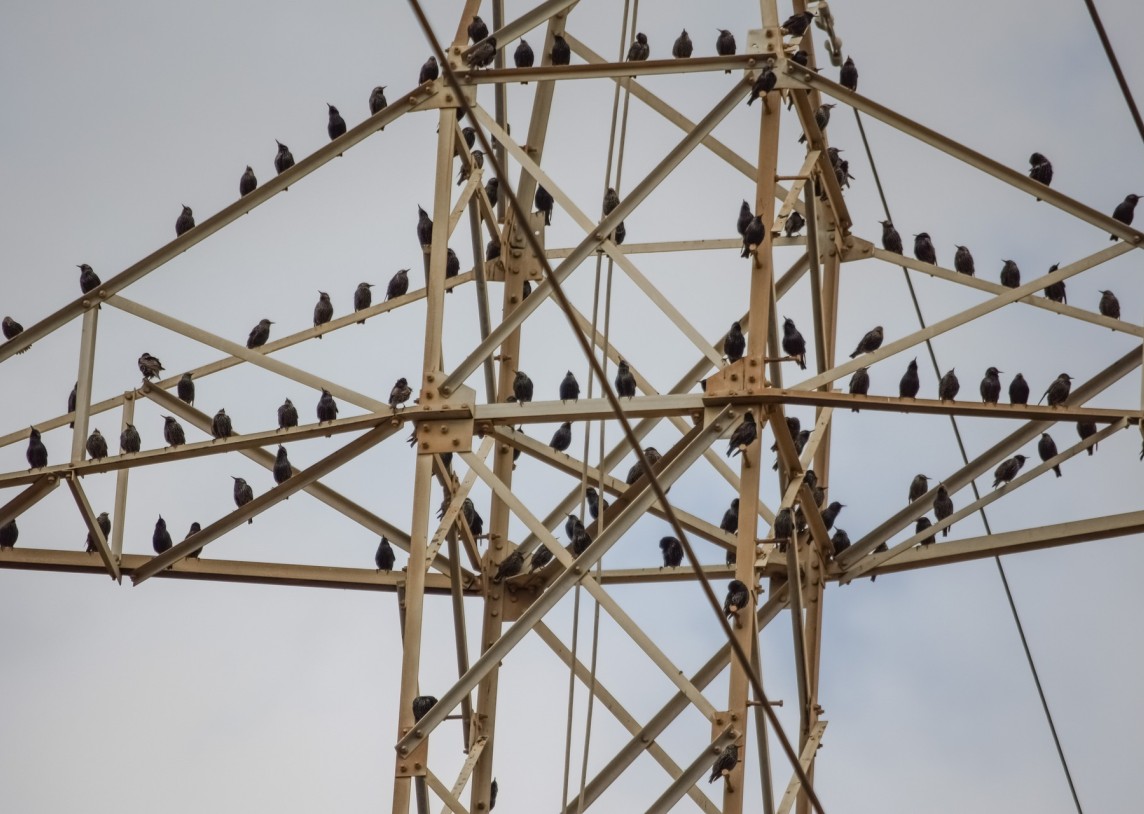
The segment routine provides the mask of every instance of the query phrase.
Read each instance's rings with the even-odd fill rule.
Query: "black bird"
[[[282,143],[276,140],[278,147],[274,162],[277,175],[285,171],[294,166],[294,158],[288,147]]]
[[[153,549],[157,555],[161,554],[173,547],[172,539],[167,529],[166,522],[160,515],[155,525],[152,538]]]
[[[372,294],[371,290],[373,284],[363,282],[358,284],[353,297],[353,303],[355,312],[361,311],[370,307],[372,303]],[[365,320],[359,320],[357,324],[364,324]]]
[[[1031,179],[1047,186],[1051,185],[1053,174],[1053,168],[1051,162],[1043,155],[1034,151],[1029,160],[1030,165],[1029,176]]]
[[[580,393],[580,387],[576,378],[572,371],[568,371],[566,374],[559,387],[559,397],[565,404],[567,400],[577,401]]]
[[[571,54],[570,48],[566,40],[560,35],[554,35],[553,42],[553,47],[550,56],[552,65],[557,66],[564,66],[570,64]]]
[[[794,14],[782,24],[781,29],[784,34],[790,35],[796,37],[801,37],[805,32],[815,15],[811,12],[807,11],[799,14]]]
[[[753,83],[747,103],[749,107],[755,99],[764,98],[769,93],[774,90],[777,83],[777,77],[772,68],[768,67],[763,67]]]
[[[950,400],[951,401],[955,399],[960,389],[959,381],[955,373],[954,369],[952,369],[943,375],[939,382],[938,395],[942,401]]]
[[[483,533],[483,519],[476,509],[474,504],[470,498],[466,498],[462,504],[461,512],[471,533],[475,538],[480,537]]]
[[[446,257],[445,278],[448,279],[458,276],[460,272],[460,262],[458,256],[451,248],[447,248]],[[450,294],[452,289],[448,289]]]
[[[433,230],[433,223],[424,209],[418,206],[419,217],[417,227],[417,235],[419,243],[423,248],[431,245]]]
[[[628,485],[634,484],[644,473],[643,467],[641,462],[637,460],[630,469],[625,480]],[[650,465],[654,466],[661,459],[661,454],[653,447],[648,447],[644,449],[645,457]]]
[[[837,517],[840,512],[846,505],[834,500],[822,512],[822,518],[827,530],[832,528]]]
[[[376,86],[372,91],[369,100],[369,107],[371,115],[375,115],[388,106],[388,103],[384,93],[386,86]]]
[[[908,365],[907,370],[900,379],[899,386],[899,394],[901,398],[916,398],[920,388],[920,381],[917,364],[917,360],[915,357]]]
[[[486,196],[489,198],[490,204],[493,208],[497,205],[499,197],[499,179],[494,176],[487,181],[485,187]]]
[[[165,370],[161,364],[159,359],[147,353],[143,353],[138,360],[138,366],[145,380],[149,380],[158,377],[160,373]]]
[[[928,490],[928,482],[929,478],[923,474],[918,474],[911,481],[908,494],[908,502],[911,503],[923,496]]]
[[[195,398],[195,384],[193,380],[191,372],[185,372],[182,376],[177,384],[177,392],[178,398],[189,405],[193,405]]]
[[[809,67],[809,53],[804,49],[799,48],[790,58],[791,61],[803,67]],[[792,102],[788,102],[788,110],[792,106]]]
[[[966,246],[958,245],[954,257],[954,267],[957,272],[971,276],[975,276],[975,267],[974,260],[970,251]]]
[[[549,446],[557,452],[564,452],[570,447],[572,440],[571,422],[566,421],[561,424],[555,432],[550,442]]]
[[[995,489],[1003,483],[1008,483],[1012,481],[1026,461],[1026,456],[1018,454],[1011,458],[1004,461],[995,469],[993,487]]]
[[[675,40],[672,50],[672,56],[675,58],[690,58],[693,52],[693,44],[686,30],[683,29],[681,35]]]
[[[378,571],[384,571],[388,572],[392,571],[395,563],[395,554],[388,539],[382,536],[375,554],[375,564]]]
[[[622,220],[616,227],[612,235],[614,242],[617,246],[623,244],[626,238],[626,228],[624,223]]]
[[[741,257],[746,258],[750,257],[752,253],[752,248],[758,246],[763,242],[765,235],[765,228],[760,217],[757,215],[752,218],[743,234],[743,246]]]
[[[499,240],[493,238],[487,243],[485,255],[486,262],[490,262],[495,259],[500,257],[501,249]]]
[[[253,491],[251,486],[241,477],[231,476],[234,481],[233,496],[236,506],[240,508],[253,500]],[[248,524],[253,524],[253,518],[248,518]]]
[[[211,427],[211,433],[213,438],[227,438],[233,436],[233,428],[231,418],[225,413],[225,408],[221,408],[215,415],[212,420]]]
[[[585,491],[585,496],[590,515],[594,520],[599,518],[600,504],[600,498],[595,488],[588,486]],[[602,507],[606,510],[610,504],[605,500]]]
[[[346,133],[347,128],[346,123],[340,114],[337,108],[331,104],[327,103],[328,107],[328,124],[327,128],[329,137],[333,141]]]
[[[493,584],[499,584],[505,579],[509,578],[518,574],[522,571],[524,564],[524,554],[518,547],[500,563],[497,570],[492,579]]]
[[[1020,286],[1020,271],[1016,263],[1011,260],[1005,260],[1003,267],[1000,273],[1000,281],[1002,285],[1011,288],[1016,288]]]
[[[516,398],[517,403],[521,404],[532,401],[534,389],[533,382],[525,372],[517,370],[515,373],[513,384],[513,393]]]
[[[96,519],[96,523],[106,543],[111,532],[111,522],[108,512],[102,512]],[[98,551],[98,546],[94,536],[90,530],[86,538],[86,553],[94,553]]]
[[[800,433],[801,429],[801,422],[797,416],[786,416],[785,421],[788,432],[793,442],[797,443],[796,440]],[[778,446],[777,442],[769,449],[773,452],[777,451]]]
[[[1041,460],[1045,462],[1055,457],[1058,453],[1057,447],[1053,438],[1047,432],[1042,434],[1038,444],[1038,453]],[[1062,475],[1059,464],[1053,466],[1053,470],[1058,479]]]
[[[737,533],[739,520],[738,516],[739,508],[739,498],[734,498],[729,507],[725,512],[720,523],[720,529],[731,534]]]
[[[858,83],[858,72],[852,57],[847,57],[841,69],[839,83],[845,88],[852,91],[856,91]]]
[[[620,204],[620,198],[617,191],[612,187],[607,188],[603,199],[602,208],[602,212],[604,217],[612,213]]]
[[[319,300],[315,306],[313,316],[314,327],[318,327],[331,321],[333,314],[333,307],[328,293],[319,291]],[[322,338],[320,333],[317,338]]]
[[[319,423],[328,421],[332,421],[337,418],[338,406],[330,392],[323,388],[316,410],[317,416]]]
[[[69,413],[75,413],[77,406],[77,395],[78,381],[73,386],[68,398],[67,409]],[[69,423],[69,428],[74,428],[74,421]]]
[[[268,340],[270,329],[270,325],[274,324],[271,320],[263,318],[250,332],[246,344],[247,349],[252,349],[263,346]]]
[[[1066,373],[1062,373],[1051,383],[1039,401],[1047,398],[1047,402],[1050,407],[1059,405],[1064,403],[1067,399],[1071,390],[1071,377]]]
[[[134,424],[128,423],[121,433],[120,440],[120,448],[122,453],[135,453],[140,451],[141,445],[141,438]]]
[[[247,165],[243,174],[240,179],[240,196],[244,197],[257,188],[257,179],[251,167]]]
[[[1029,386],[1021,373],[1018,373],[1011,382],[1009,386],[1009,393],[1010,403],[1023,405],[1027,404],[1030,393]]]
[[[986,372],[980,384],[980,394],[984,403],[996,404],[999,400],[1001,389],[1001,383],[999,377],[1000,371],[995,367],[989,367]]]
[[[191,208],[184,205],[175,225],[177,236],[180,236],[196,226]]]
[[[802,451],[810,437],[811,431],[808,429],[802,429],[796,433],[793,439],[795,450],[797,454],[801,455]],[[778,471],[778,461],[776,457],[776,460],[771,469]],[[777,443],[771,447],[771,451],[777,451]],[[787,421],[789,426],[793,418],[788,418]]]
[[[776,514],[773,529],[774,539],[779,540],[790,541],[794,539],[794,523],[792,511],[789,507],[784,507]]]
[[[543,186],[538,184],[535,194],[534,200],[537,211],[544,213],[546,226],[551,224],[552,213],[554,205],[554,201],[551,195]]]
[[[924,515],[917,520],[915,527],[915,534],[919,534],[930,528],[933,524],[928,517]],[[920,542],[923,545],[930,545],[936,543],[936,535],[930,535],[921,539]]]
[[[805,225],[805,221],[803,217],[797,210],[793,210],[788,217],[784,225],[784,232],[786,237],[792,237],[798,233]]]
[[[577,557],[583,554],[591,544],[592,538],[582,523],[578,523],[575,528],[571,541],[571,546],[573,554]]]
[[[1121,203],[1117,205],[1112,216],[1116,220],[1128,225],[1132,223],[1136,204],[1141,196],[1136,194],[1129,194]],[[1110,239],[1114,241],[1117,239],[1117,235],[1111,235]]]
[[[530,560],[530,572],[538,570],[542,568],[552,561],[553,557],[553,553],[547,547],[542,544],[536,548]]]
[[[634,398],[636,391],[636,380],[630,369],[629,365],[626,361],[621,359],[618,364],[618,368],[614,383],[616,391],[617,398]]]
[[[933,508],[935,516],[939,522],[950,516],[954,513],[954,508],[952,500],[944,484],[939,484],[938,488],[933,501]],[[950,526],[946,526],[942,531],[943,537],[948,536]]]
[[[903,244],[899,234],[890,220],[880,221],[883,228],[882,235],[882,242],[884,250],[899,254],[903,254]]]
[[[478,69],[486,67],[492,64],[495,60],[498,49],[497,41],[495,37],[490,36],[477,43],[465,56],[465,61],[471,68]],[[433,69],[436,70],[436,64]]]
[[[738,746],[732,743],[723,750],[713,763],[709,780],[709,784],[723,776],[724,772],[728,774],[734,770],[738,762]]]
[[[0,549],[9,549],[14,547],[19,537],[19,530],[15,519],[13,519],[6,524],[0,527]]]
[[[278,425],[279,429],[283,429],[298,426],[299,418],[297,410],[290,399],[287,398],[277,411]]]
[[[846,531],[840,528],[835,529],[831,540],[835,558],[851,546],[851,541]]]
[[[408,402],[412,395],[412,389],[405,377],[401,377],[395,383],[390,392],[388,402],[391,407],[396,412],[398,408]]]
[[[529,68],[533,66],[535,61],[534,52],[527,42],[523,37],[514,52],[514,63],[517,68]]]
[[[815,121],[820,131],[825,130],[830,121],[830,112],[836,105],[832,103],[824,103],[815,111]],[[799,139],[799,143],[806,143],[806,136],[804,132]]]
[[[402,296],[407,293],[409,286],[409,282],[408,275],[409,269],[399,269],[388,283],[386,295],[386,301]]]
[[[870,379],[867,367],[861,367],[854,372],[849,383],[849,393],[855,395],[867,395],[870,385]],[[859,408],[852,406],[852,412],[859,412]]]
[[[89,264],[81,264],[77,266],[81,270],[80,279],[80,284],[82,293],[88,293],[97,288],[101,285],[101,281]]]
[[[90,434],[86,442],[86,448],[89,458],[93,460],[98,460],[107,457],[108,453],[108,446],[105,439],[97,428]]]
[[[663,558],[663,567],[677,567],[681,565],[683,560],[684,554],[682,546],[679,540],[674,537],[668,536],[661,538],[659,545]]]
[[[164,422],[164,438],[169,446],[178,446],[186,443],[184,429],[174,417],[168,416],[163,416]]]
[[[746,347],[746,339],[742,332],[741,326],[739,321],[733,322],[729,331],[724,340],[723,350],[728,362],[735,362],[742,358]]]
[[[474,15],[470,23],[467,28],[467,32],[470,42],[475,43],[484,39],[490,34],[487,26],[480,16]]]
[[[432,708],[437,703],[438,699],[432,696],[418,696],[412,700],[412,709],[415,722],[421,720]]]
[[[574,538],[577,527],[583,525],[582,522],[577,515],[569,513],[565,522],[564,529],[566,535],[570,538]]]
[[[750,446],[757,439],[757,424],[752,412],[747,410],[742,421],[736,428],[730,438],[726,456],[730,457],[733,452],[736,456],[746,447]]]
[[[882,344],[884,336],[883,327],[879,325],[872,329],[864,335],[858,344],[855,350],[850,356],[850,358],[855,358],[861,354],[873,352],[879,348]]]
[[[745,199],[741,205],[740,211],[737,222],[737,230],[741,237],[744,235],[747,228],[750,224],[754,217],[749,203]]]
[[[734,616],[748,605],[749,601],[749,591],[747,586],[742,582],[738,580],[731,580],[728,586],[728,590],[723,607],[724,614],[729,617]]]
[[[1097,426],[1095,422],[1082,420],[1076,423],[1077,432],[1081,442],[1093,435],[1097,433]],[[1099,445],[1095,443],[1087,448],[1088,455],[1092,456]]]
[[[282,484],[292,476],[293,470],[288,458],[286,447],[280,445],[277,450],[275,462],[273,468],[273,475],[274,479],[277,484]]]
[[[932,264],[936,264],[937,262],[935,249],[928,233],[923,232],[915,235],[914,250],[915,257],[920,261]]]
[[[724,29],[720,29],[716,44],[716,51],[719,56],[726,56],[735,55],[737,48],[737,44],[734,36],[731,31]],[[726,70],[725,73],[730,74],[731,70]]]
[[[642,33],[637,33],[634,41],[630,46],[627,55],[626,61],[643,61],[647,60],[650,54],[650,49],[646,35]]]
[[[1065,280],[1060,280],[1045,287],[1044,292],[1045,297],[1058,303],[1067,304],[1066,285]],[[1050,274],[1058,270],[1060,264],[1053,264],[1048,271]]]
[[[423,84],[426,82],[436,80],[439,75],[439,67],[435,56],[430,56],[420,69],[418,84]]]
[[[24,327],[10,316],[4,316],[2,323],[3,336],[8,340],[13,339],[24,331]],[[20,350],[20,353],[25,352]]]
[[[484,161],[484,153],[480,150],[472,150],[471,155],[471,162],[467,164],[462,164],[458,174],[457,185],[460,186],[471,177],[472,169],[482,168]],[[472,128],[466,128],[468,131]]]
[[[1104,316],[1114,319],[1120,319],[1121,312],[1118,300],[1113,292],[1109,290],[1101,290],[1102,297],[1099,302],[1099,312]]]

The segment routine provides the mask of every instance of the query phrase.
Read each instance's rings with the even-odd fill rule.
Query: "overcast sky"
[[[23,812],[377,811],[389,808],[401,657],[394,595],[156,580],[119,588],[103,577],[0,570],[4,703],[0,704],[0,784],[7,809]],[[245,165],[268,180],[278,138],[300,159],[326,142],[326,103],[336,104],[351,126],[366,117],[371,87],[385,83],[391,100],[412,89],[429,47],[404,3],[46,3],[11,5],[0,28],[3,309],[28,327],[77,295],[79,262],[107,279],[170,240],[182,203],[201,221],[233,201]],[[829,724],[815,782],[827,810],[852,812],[1074,810],[991,560],[828,588],[821,699]],[[874,0],[834,4],[838,30],[861,70],[860,92],[1023,172],[1034,149],[1051,157],[1056,188],[1103,212],[1144,186],[1144,152],[1082,3],[900,4]],[[384,285],[397,268],[419,266],[415,206],[432,204],[436,113],[409,114],[126,291],[124,295],[238,342],[265,316],[279,337],[307,327],[320,288],[344,314],[360,281]],[[1143,667],[1134,626],[1139,537],[1010,557],[1005,563],[1082,801],[1088,811],[1120,811],[1144,793],[1140,771]],[[1109,246],[1106,235],[869,119],[864,120],[893,215],[903,236],[928,230],[947,268],[956,243],[971,246],[980,278],[995,281],[1004,258],[1017,260],[1025,280]],[[848,505],[838,523],[856,539],[902,507],[913,474],[945,475],[961,465],[947,418],[843,413],[837,417],[830,495]],[[498,812],[554,811],[560,806],[567,672],[541,641],[529,636],[503,664],[497,746]],[[934,342],[942,370],[955,366],[970,399],[986,366],[1024,373],[1036,395],[1062,370],[1083,381],[1135,346],[1129,337],[1016,304]],[[989,508],[995,532],[1142,508],[1140,439],[1134,427]],[[259,495],[274,484],[268,472],[233,454],[138,470],[132,475],[124,550],[149,554],[151,528],[161,512],[176,538],[233,510],[230,475],[246,476]],[[205,557],[371,567],[376,537],[302,494],[210,546]],[[424,310],[419,304],[278,354],[279,358],[381,399],[398,376],[419,377]],[[731,237],[740,199],[754,196],[751,182],[707,151],[698,151],[627,220],[628,242]],[[583,210],[596,213],[603,189],[613,85],[600,79],[558,87],[544,165]],[[746,263],[725,252],[632,257],[712,341],[745,310]],[[0,435],[62,413],[75,378],[79,320],[0,366]],[[93,398],[106,399],[138,385],[137,356],[153,352],[173,374],[218,358],[218,353],[106,306],[101,313]],[[620,587],[611,592],[688,674],[722,642],[696,585]],[[696,351],[617,269],[613,293],[611,340],[660,391],[694,364]],[[846,354],[874,323],[892,340],[918,328],[900,268],[866,260],[844,266],[838,350]],[[274,427],[274,409],[288,396],[311,418],[318,393],[262,370],[239,367],[200,381],[197,408],[226,408],[240,433]],[[713,53],[716,27],[732,29],[742,46],[759,21],[755,4],[642,3],[638,25],[659,58],[686,27],[700,56]],[[414,456],[396,436],[325,482],[408,529]],[[599,680],[644,722],[674,690],[605,616],[600,633]],[[547,399],[570,368],[587,384],[587,369],[558,310],[546,303],[526,329],[521,364]],[[835,109],[830,142],[846,150],[855,180],[846,198],[859,236],[877,241],[882,211],[851,112]],[[1069,303],[1095,311],[1100,289],[1114,289],[1130,322],[1144,314],[1140,258],[1133,253],[1067,281]],[[20,518],[20,547],[81,549],[86,532],[66,489],[59,489]],[[620,190],[630,190],[683,134],[633,99]],[[788,615],[763,633],[766,681],[789,733],[798,732]],[[440,695],[456,676],[448,602],[428,600],[421,689]],[[739,79],[721,73],[649,78],[643,83],[695,121]],[[1135,46],[1144,16],[1137,4],[1107,0],[1099,5],[1129,81],[1141,91],[1144,57]],[[620,52],[620,3],[585,0],[569,15],[569,31],[610,58]],[[645,755],[601,800],[602,811],[643,810],[668,784],[667,776]],[[717,523],[733,493],[701,464],[672,490],[673,503]],[[446,368],[454,366],[479,339],[472,286],[447,298]],[[657,566],[664,522],[644,518],[607,557],[607,567]],[[574,483],[522,456],[514,488],[540,516]],[[968,289],[914,276],[923,312],[930,323],[983,300]],[[660,741],[681,765],[710,739],[709,723],[690,711]],[[923,395],[933,396],[937,381],[920,347],[873,365],[871,393],[891,393],[908,359],[921,356]],[[740,107],[715,134],[746,157],[757,155],[758,108]],[[598,769],[627,738],[609,714],[597,707],[588,766]],[[432,766],[450,784],[461,761],[458,724],[448,722],[433,739]],[[961,421],[971,456],[1015,429],[1009,422]],[[523,139],[535,85],[508,87],[512,131]],[[780,173],[793,173],[801,161],[795,116],[783,117]],[[1093,403],[1133,408],[1141,397],[1139,369]],[[810,334],[810,287],[804,279],[779,306]],[[291,460],[304,468],[350,438],[291,443]],[[144,402],[135,413],[145,448],[161,445],[161,410]],[[575,304],[590,313],[595,263],[586,263],[567,284]],[[108,474],[84,479],[95,511],[110,510],[115,478]],[[451,38],[461,3],[427,2],[437,33]],[[584,237],[558,209],[546,245],[571,247]],[[0,448],[0,471],[25,468],[23,443]],[[53,463],[68,457],[67,429],[44,434]],[[548,624],[568,639],[572,602],[562,602]],[[955,525],[950,540],[983,533],[977,517]],[[663,451],[679,438],[666,424],[648,438]],[[92,420],[110,440],[119,432],[114,411]],[[458,231],[451,244],[471,267],[469,235]],[[725,675],[707,693],[716,708],[726,705]],[[1076,439],[1067,423],[1051,430],[1062,449]],[[578,693],[575,744],[582,741],[584,693]],[[592,610],[585,599],[580,643],[587,641]],[[790,773],[776,756],[777,797]],[[476,654],[479,604],[468,603]],[[777,483],[764,478],[764,500],[777,503]],[[721,563],[722,552],[700,543],[700,557]],[[781,269],[798,257],[794,248],[777,252]],[[488,489],[473,490],[487,519]],[[539,53],[543,30],[526,37]],[[528,5],[508,2],[509,19]],[[554,426],[529,431],[546,441]]]

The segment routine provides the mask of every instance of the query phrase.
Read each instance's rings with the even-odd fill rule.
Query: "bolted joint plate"
[[[395,776],[399,778],[422,777],[426,776],[429,738],[427,736],[405,756],[398,754],[395,770]]]
[[[453,409],[461,411],[467,414],[456,418],[420,418],[412,409],[407,417],[413,421],[417,453],[422,454],[439,454],[449,452],[471,451],[474,432],[474,422],[471,412],[477,395],[473,389],[462,385],[448,397],[441,396],[436,385],[446,377],[441,371],[428,371],[424,375],[421,391],[418,398],[418,406],[423,410],[439,411]]]
[[[770,386],[764,376],[763,360],[761,356],[746,356],[738,361],[728,364],[705,380],[704,395],[708,397],[759,395]]]
[[[532,251],[526,236],[519,231],[522,228],[517,220],[509,214],[502,238],[499,279],[490,275],[489,280],[505,282],[518,276],[522,279],[538,282],[543,280],[543,268],[539,259]],[[531,228],[542,249],[545,247],[545,236],[546,230],[543,213],[535,212],[530,214],[527,228]]]

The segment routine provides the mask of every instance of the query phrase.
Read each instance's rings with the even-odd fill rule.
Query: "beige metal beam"
[[[647,810],[646,814],[666,814],[671,811],[688,790],[696,784],[710,768],[717,756],[729,745],[742,737],[742,733],[729,724],[716,737],[683,771],[680,775]]]
[[[95,544],[101,559],[110,576],[117,582],[121,580],[121,575],[118,562],[109,549],[108,542],[98,525],[97,518],[84,491],[76,478],[69,478],[67,483],[90,535]]]
[[[83,460],[85,456],[86,441],[88,437],[88,420],[90,408],[99,309],[90,309],[84,312],[81,331],[79,367],[76,386],[76,408],[72,438],[71,461],[75,463]]]
[[[808,739],[801,749],[800,762],[804,770],[808,772],[828,722],[822,719],[815,724]],[[802,785],[797,774],[793,774],[777,810],[777,814],[788,814],[798,797]]]
[[[61,479],[55,474],[46,474],[38,477],[28,485],[22,492],[0,507],[0,528],[14,520],[58,487]]]

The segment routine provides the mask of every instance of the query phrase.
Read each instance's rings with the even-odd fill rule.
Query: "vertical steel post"
[[[125,467],[117,471],[112,522],[111,552],[116,561],[121,560],[122,552],[123,533],[125,524],[128,482],[130,468]],[[129,391],[124,394],[124,400],[121,425],[121,432],[126,428],[128,424],[133,423],[136,392]],[[118,443],[118,439],[112,439],[109,444]]]
[[[86,440],[88,436],[88,420],[90,408],[95,348],[99,308],[89,308],[83,313],[79,365],[76,389],[76,409],[72,442],[71,459],[73,463],[81,462],[84,458]]]

